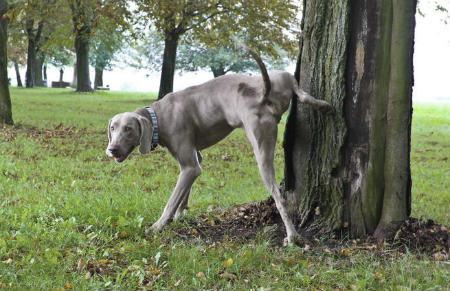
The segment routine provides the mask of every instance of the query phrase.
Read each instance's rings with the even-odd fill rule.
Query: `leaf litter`
[[[193,220],[185,219],[183,226],[172,230],[181,238],[187,240],[196,240],[201,239],[210,243],[219,243],[223,241],[250,241],[255,239],[259,236],[270,239],[272,246],[282,246],[285,233],[285,229],[272,197],[262,201],[242,204],[226,209],[208,209],[208,213],[202,214]],[[436,223],[432,220],[424,220],[411,217],[401,226],[392,240],[378,241],[370,235],[364,239],[348,239],[348,233],[333,233],[327,237],[311,231],[300,231],[301,236],[304,243],[303,248],[306,251],[335,253],[344,257],[348,257],[355,251],[379,252],[388,255],[395,251],[405,252],[409,251],[426,254],[436,260],[443,261],[450,260],[450,227]]]

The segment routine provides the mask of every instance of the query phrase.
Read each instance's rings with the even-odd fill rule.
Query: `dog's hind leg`
[[[333,107],[327,102],[323,100],[316,99],[309,94],[303,90],[299,88],[297,82],[293,77],[293,90],[298,99],[301,103],[306,103],[311,105],[314,109],[319,110],[325,113],[333,111]]]
[[[198,159],[197,152],[194,150],[185,150],[177,155],[177,159],[179,163],[180,169],[180,174],[176,186],[165,207],[163,213],[156,223],[154,223],[149,230],[154,230],[159,231],[172,220],[174,216],[176,211],[179,207],[182,202],[186,199],[190,192],[192,185],[197,177],[201,174],[201,170]]]
[[[295,229],[294,225],[285,208],[285,201],[279,190],[275,176],[274,163],[274,153],[277,137],[277,119],[272,116],[264,116],[263,114],[262,118],[254,117],[250,117],[245,124],[245,128],[246,134],[253,147],[261,177],[264,183],[271,193],[275,201],[278,210],[285,226],[287,234],[285,241],[285,244],[293,245],[299,236]]]
[[[174,221],[175,220],[185,215],[186,212],[188,208],[188,204],[189,198],[191,191],[191,189],[190,189],[188,194],[184,196],[184,199],[183,199],[175,213],[174,217]],[[203,158],[200,152],[198,151],[197,152],[197,156],[198,162],[200,165],[203,159]]]

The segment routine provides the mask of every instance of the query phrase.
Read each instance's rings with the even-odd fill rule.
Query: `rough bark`
[[[317,98],[326,100],[335,107],[336,114],[331,116],[324,116],[305,105],[297,102],[293,104],[287,127],[285,145],[286,169],[285,194],[293,207],[291,211],[295,213],[300,226],[323,231],[330,231],[341,227],[343,218],[343,183],[341,179],[332,178],[333,170],[340,164],[340,150],[335,150],[342,147],[346,130],[343,114],[343,103],[345,96],[345,66],[349,4],[338,0],[332,1],[304,1],[303,36],[300,44],[301,54],[297,73],[300,77],[300,86],[305,90]]]
[[[38,24],[37,29],[34,28],[35,21],[31,18],[26,21],[26,30],[28,42],[27,55],[27,67],[25,79],[27,89],[28,88],[33,88],[36,84],[36,75],[37,57],[39,54],[39,43],[41,38],[43,27],[43,23],[41,20]],[[42,65],[38,73],[40,77],[40,81],[42,82]]]
[[[36,60],[34,68],[34,78],[35,86],[40,86],[40,87],[44,86],[43,77],[43,71],[45,56],[43,53],[38,51],[36,55]]]
[[[71,87],[76,89],[77,87],[77,82],[78,84],[77,77],[77,68],[76,61],[73,68],[73,76],[72,80]]]
[[[89,41],[88,36],[90,32],[85,31],[85,32],[79,32],[75,38],[76,61],[77,83],[76,92],[90,92],[92,91],[90,79],[89,64]]]
[[[14,62],[14,67],[16,75],[17,85],[19,87],[23,87],[22,81],[21,79],[19,67],[18,63]]]
[[[34,21],[33,19],[30,19],[26,21],[26,29],[28,42],[27,55],[27,67],[25,77],[26,88],[30,88],[34,87],[35,83],[35,65],[36,61],[35,54],[35,39],[33,31]]]
[[[90,79],[89,64],[89,52],[92,23],[92,12],[88,6],[83,4],[82,1],[74,1],[68,3],[72,11],[72,19],[74,27],[75,39],[74,45],[76,54],[76,92],[91,92],[92,90]]]
[[[336,113],[334,117],[325,118],[302,105],[294,102],[288,120],[285,137],[285,193],[293,202],[295,214],[302,226],[323,232],[331,231],[349,227],[351,236],[356,237],[374,233],[380,238],[388,236],[410,215],[410,190],[411,184],[409,160],[410,144],[412,64],[415,2],[391,0],[331,1],[310,0],[304,2],[303,37],[300,43],[300,55],[295,76],[300,79],[300,86],[314,96],[325,99],[335,107]]]
[[[5,17],[3,17],[7,10],[8,6],[8,0],[0,0],[0,124],[8,124],[12,125],[13,121],[11,107],[11,103],[8,83],[7,60],[7,33],[8,19]]]
[[[95,70],[94,87],[96,90],[99,87],[103,87],[103,74],[104,68],[100,67],[96,67]]]
[[[160,86],[159,90],[158,99],[162,99],[165,95],[173,91],[173,86],[175,69],[177,48],[178,45],[179,35],[178,33],[171,33],[167,32],[165,36],[165,44],[163,57],[163,61],[161,73]]]

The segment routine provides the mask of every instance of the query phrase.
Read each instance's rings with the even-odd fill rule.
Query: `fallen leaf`
[[[202,272],[198,272],[196,275],[196,277],[202,280],[203,281],[207,280],[206,279],[206,277],[204,273]]]
[[[194,235],[198,235],[198,233],[197,229],[193,228],[191,231]]]
[[[100,265],[105,266],[106,266],[108,262],[109,261],[105,259],[101,259],[98,261]]]
[[[182,281],[180,280],[179,280],[173,285],[176,287],[180,285]]]
[[[67,281],[64,285],[66,289],[72,289],[72,283],[68,282]]]
[[[378,279],[382,279],[384,276],[382,273],[377,271],[376,273],[375,271],[375,277]]]
[[[224,261],[223,266],[224,264],[225,269],[226,268],[230,267],[233,263],[233,259],[231,258],[227,259],[229,260]]]
[[[225,272],[220,275],[220,278],[223,278],[231,280],[234,280],[238,277],[235,274],[229,273],[225,271]]]
[[[12,258],[8,258],[7,260],[1,261],[6,264],[11,264],[12,262]]]
[[[125,230],[121,231],[119,234],[119,238],[124,239],[122,238],[126,238],[128,234],[127,233]]]

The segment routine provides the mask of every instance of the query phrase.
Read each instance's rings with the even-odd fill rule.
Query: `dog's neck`
[[[152,151],[155,149],[158,144],[162,144],[161,143],[159,135],[159,131],[158,122],[155,124],[154,124],[152,116],[149,111],[148,108],[144,107],[145,108],[139,108],[134,111],[137,114],[147,119],[150,123],[154,130],[152,138]],[[156,117],[155,120],[156,122]],[[156,125],[156,129],[155,127]]]
[[[152,120],[150,115],[148,111],[143,107],[136,109],[134,112],[149,120],[152,125]]]

